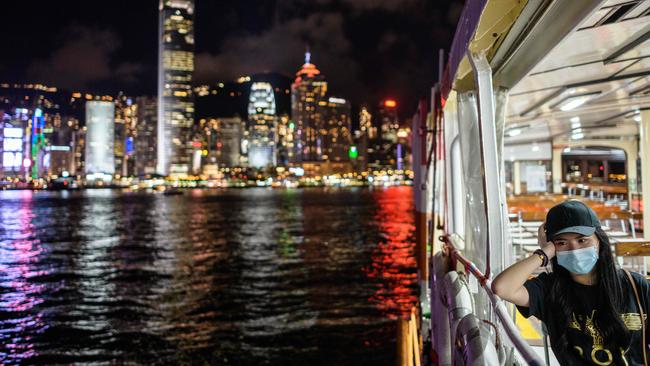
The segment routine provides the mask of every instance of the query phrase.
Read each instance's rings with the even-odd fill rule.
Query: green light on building
[[[356,159],[358,157],[358,153],[357,148],[356,146],[351,146],[349,150],[349,157],[352,159]]]

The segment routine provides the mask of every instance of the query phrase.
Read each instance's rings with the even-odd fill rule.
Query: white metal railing
[[[481,288],[485,291],[499,321],[508,338],[513,345],[528,365],[544,365],[544,363],[532,348],[521,336],[518,329],[511,318],[503,301],[491,291],[491,280],[479,270],[477,266],[470,260],[464,257],[456,248],[451,238],[447,235],[443,235],[440,239],[444,244],[446,249],[452,260],[452,269],[456,267],[454,262],[458,262],[462,264],[468,274],[475,277],[479,283]]]

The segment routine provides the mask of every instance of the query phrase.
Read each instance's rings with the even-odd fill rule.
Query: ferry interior
[[[617,265],[648,276],[650,265],[650,215],[643,214],[650,203],[650,0],[565,1],[561,0],[467,0],[450,51],[440,72],[440,82],[433,87],[431,101],[422,102],[414,118],[414,164],[416,172],[414,187],[418,217],[417,252],[422,290],[420,324],[423,359],[439,365],[526,365],[558,365],[542,323],[533,317],[525,319],[515,308],[492,293],[490,281],[506,267],[538,249],[537,231],[551,207],[567,199],[580,199],[594,209],[613,244]]]

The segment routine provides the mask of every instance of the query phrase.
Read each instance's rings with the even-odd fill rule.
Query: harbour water
[[[395,318],[407,312],[417,300],[412,193],[410,186],[389,188],[189,190],[182,195],[168,196],[157,193],[90,190],[72,192],[0,191],[0,364],[180,364],[259,365],[393,365],[395,357]]]

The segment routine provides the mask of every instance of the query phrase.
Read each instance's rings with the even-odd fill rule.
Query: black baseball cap
[[[563,233],[577,233],[586,236],[592,235],[600,226],[600,222],[594,211],[590,207],[578,200],[567,200],[557,205],[550,209],[546,217],[545,230],[547,239],[551,240],[556,236]]]

